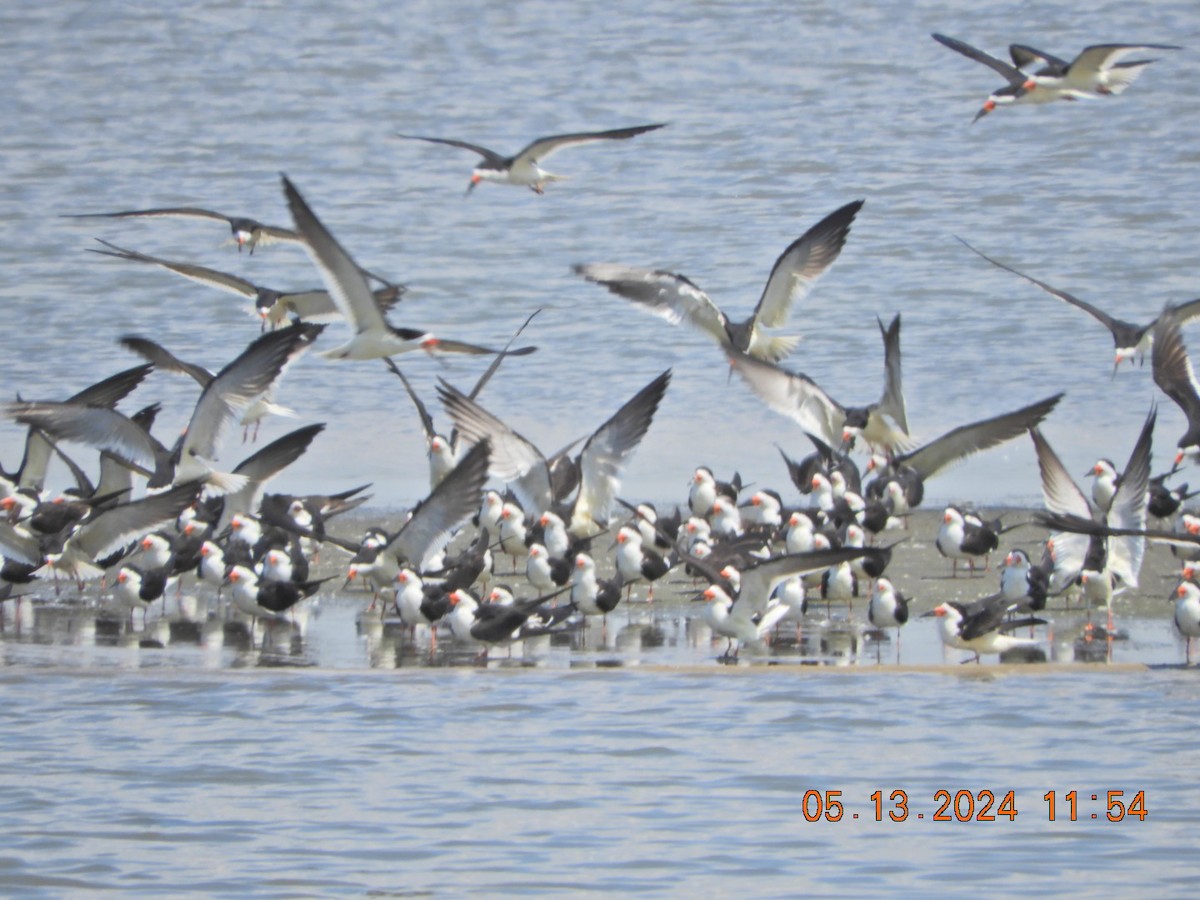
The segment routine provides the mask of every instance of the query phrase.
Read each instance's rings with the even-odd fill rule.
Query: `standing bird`
[[[1006,556],[1001,572],[1000,595],[1010,601],[1020,602],[1020,608],[1036,612],[1045,608],[1049,589],[1050,576],[1053,571],[1053,560],[1047,550],[1041,563],[1036,566],[1031,561],[1027,552],[1019,548],[1014,548]]]
[[[729,482],[719,481],[715,476],[711,469],[705,466],[701,466],[695,469],[689,488],[688,503],[693,516],[708,518],[711,514],[715,500],[719,497],[724,497],[736,505],[738,496],[742,488],[742,481],[739,473],[735,473]]]
[[[1137,360],[1142,363],[1146,354],[1151,351],[1155,330],[1163,315],[1144,325],[1139,325],[1113,317],[1101,309],[1062,290],[1058,289],[998,261],[986,255],[959,237],[962,244],[991,264],[1012,273],[1036,286],[1051,295],[1089,314],[1110,332],[1114,344],[1115,356],[1113,370],[1114,377],[1122,362]],[[1200,316],[1200,297],[1174,308],[1172,314],[1182,323]]]
[[[602,617],[602,642],[607,642],[607,614],[613,611],[621,600],[621,584],[619,579],[603,579],[596,574],[596,563],[589,554],[581,552],[576,555],[571,580],[570,602],[585,617],[598,615]]]
[[[972,577],[975,572],[975,559],[998,549],[1000,529],[997,523],[986,522],[978,516],[952,505],[945,508],[942,525],[939,530],[935,543],[942,556],[952,560],[952,577],[957,577],[957,563],[959,559],[967,560]]]
[[[1186,665],[1191,665],[1191,646],[1192,638],[1200,636],[1200,587],[1190,582],[1185,581],[1179,584],[1175,592],[1175,606],[1173,618],[1178,631],[1185,639],[1185,661]]]
[[[485,147],[454,139],[403,134],[396,135],[407,140],[417,140],[464,149],[478,154],[482,159],[473,172],[466,191],[467,196],[482,181],[526,186],[538,194],[542,194],[548,182],[563,180],[567,177],[548,173],[539,164],[556,152],[567,147],[604,140],[626,140],[641,134],[665,127],[666,122],[595,132],[583,132],[541,137],[534,140],[513,156],[506,157]]]
[[[785,326],[794,304],[802,300],[816,281],[838,258],[855,217],[865,201],[860,200],[849,203],[825,217],[786,248],[776,261],[754,312],[744,321],[734,322],[695,284],[684,276],[660,270],[614,264],[574,265],[572,271],[673,324],[684,322],[710,335],[724,348],[762,360],[776,362],[792,352],[800,340],[799,336],[773,335],[767,330]]]
[[[868,619],[875,628],[882,629],[892,627],[897,628],[896,658],[899,663],[900,647],[900,628],[909,620],[909,599],[896,588],[888,578],[877,578],[872,591],[868,607]]]
[[[1016,648],[1036,646],[1038,641],[1014,637],[1006,633],[1020,627],[1047,624],[1045,620],[1034,617],[1006,620],[1007,614],[1018,609],[1019,604],[1001,598],[984,600],[968,605],[952,601],[943,603],[921,616],[938,618],[939,634],[944,645],[973,652],[978,664],[982,653],[1000,654]]]

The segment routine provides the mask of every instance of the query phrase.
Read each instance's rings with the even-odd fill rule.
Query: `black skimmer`
[[[562,516],[571,534],[580,536],[594,534],[607,525],[617,493],[621,472],[647,431],[670,382],[671,370],[666,370],[643,387],[587,439],[576,461],[580,474],[579,490],[569,508]],[[488,439],[493,447],[490,473],[508,483],[532,516],[566,502],[566,495],[554,484],[552,464],[537,447],[477,403],[443,380],[438,389],[439,396],[462,436],[470,442]]]
[[[215,377],[213,373],[201,365],[181,360],[156,342],[137,335],[126,335],[119,340],[120,344],[154,365],[160,371],[173,372],[190,377],[198,383],[202,389],[208,387]],[[243,429],[243,444],[252,433],[255,442],[263,419],[270,415],[293,418],[299,416],[295,411],[274,402],[273,397],[274,385],[260,395],[241,411],[240,424]]]
[[[621,597],[621,585],[619,580],[602,579],[597,574],[595,561],[589,554],[581,552],[576,554],[574,562],[574,570],[571,575],[571,601],[583,616],[605,616],[617,606]]]
[[[887,328],[877,319],[885,349],[885,384],[879,402],[857,407],[844,406],[833,398],[805,374],[790,372],[772,363],[735,351],[729,351],[730,363],[755,394],[771,409],[796,421],[807,433],[814,434],[830,447],[847,447],[860,435],[872,447],[884,448],[889,452],[899,452],[911,447],[913,442],[909,434],[901,380],[900,319],[898,314]]]
[[[1008,83],[990,95],[972,121],[977,121],[998,107],[1007,105],[1048,102],[1060,98],[1056,92],[1049,90],[1038,90],[1038,81],[1014,66],[964,42],[935,32],[932,37],[941,44],[973,60],[991,68],[1003,77]]]
[[[1091,491],[1092,499],[1098,509],[1105,512],[1109,509],[1119,485],[1120,477],[1113,462],[1105,457],[1096,461],[1085,477],[1094,478]]]
[[[1189,492],[1188,482],[1170,489],[1164,482],[1179,471],[1174,465],[1171,470],[1161,475],[1153,476],[1150,480],[1150,496],[1148,502],[1148,511],[1151,516],[1161,520],[1174,521],[1185,501],[1195,496],[1200,492]]]
[[[193,481],[134,501],[109,508],[87,518],[66,532],[41,538],[27,533],[22,534],[5,521],[0,521],[0,552],[9,559],[28,565],[39,565],[38,574],[72,579],[80,583],[103,576],[102,560],[105,555],[154,529],[173,521],[198,498],[202,485]]]
[[[1002,263],[986,255],[961,238],[956,238],[966,247],[993,265],[1012,273],[1038,287],[1047,293],[1086,312],[1103,325],[1111,334],[1115,351],[1113,371],[1114,377],[1122,361],[1137,359],[1140,363],[1151,349],[1155,330],[1162,316],[1144,325],[1138,325],[1114,317],[1091,304]],[[1173,308],[1172,314],[1182,323],[1200,316],[1200,297]]]
[[[304,599],[317,592],[321,585],[334,576],[305,582],[279,581],[260,578],[255,572],[243,565],[235,565],[230,568],[225,577],[232,586],[233,604],[241,611],[254,618],[278,619]]]
[[[1163,50],[1181,50],[1180,46],[1157,44],[1102,44],[1087,46],[1070,62],[1026,45],[1014,44],[1009,47],[1011,59],[1021,69],[1042,66],[1032,76],[1040,90],[1053,92],[1065,99],[1096,99],[1102,97],[1119,95],[1136,80],[1153,59],[1127,60],[1130,55]]]
[[[915,508],[924,498],[924,482],[949,466],[976,453],[995,447],[1022,434],[1040,423],[1055,407],[1063,395],[1059,393],[1015,411],[953,429],[940,437],[912,451],[897,455],[876,468],[875,478],[865,487],[867,498],[882,498],[891,508],[894,515],[900,516]]]
[[[736,504],[742,485],[741,475],[735,472],[731,480],[727,482],[718,480],[710,468],[703,466],[695,468],[689,488],[688,503],[693,516],[707,517],[711,514],[713,505],[717,497],[722,496]]]
[[[648,600],[653,601],[653,585],[671,569],[677,560],[674,551],[664,555],[644,546],[641,532],[635,527],[626,525],[619,528],[615,541],[617,545],[616,558],[616,566],[622,586],[627,587],[627,597],[635,583],[645,581],[649,583]]]
[[[257,246],[280,242],[303,244],[304,239],[294,230],[264,224],[251,218],[232,216],[209,210],[193,207],[167,207],[142,210],[131,210],[107,213],[77,214],[62,216],[66,218],[149,218],[176,217],[222,221],[228,225],[240,253],[244,246],[252,254]]]
[[[1152,369],[1154,381],[1165,394],[1180,407],[1187,419],[1187,429],[1177,442],[1178,450],[1173,464],[1177,466],[1186,458],[1200,461],[1200,388],[1180,332],[1180,323],[1169,309],[1160,316],[1155,327],[1152,354]]]
[[[540,195],[549,182],[563,180],[565,176],[551,174],[542,169],[540,164],[557,151],[572,146],[605,140],[624,140],[664,127],[666,122],[595,132],[583,132],[540,137],[531,142],[516,154],[508,157],[484,147],[461,140],[405,134],[397,134],[401,138],[445,145],[474,152],[481,157],[481,162],[475,167],[466,191],[468,195],[482,180],[528,187]]]
[[[1034,617],[1007,619],[1008,614],[1018,609],[1020,604],[1001,598],[989,598],[968,605],[952,601],[943,603],[926,613],[921,617],[937,617],[939,634],[944,645],[957,649],[967,650],[975,653],[975,662],[979,663],[981,654],[1001,654],[1013,649],[1037,646],[1038,642],[1032,639],[1018,638],[1006,633],[1021,627],[1046,624],[1046,620]]]
[[[481,648],[479,658],[485,660],[490,646],[504,645],[565,629],[536,624],[532,620],[549,597],[543,596],[507,605],[496,603],[480,604],[470,592],[464,589],[457,589],[449,593],[448,598],[452,608],[447,618],[455,638],[465,643]]]
[[[68,397],[65,402],[84,407],[98,407],[113,408],[139,385],[154,368],[150,365],[140,365],[119,372]],[[47,467],[54,451],[52,443],[39,428],[31,426],[27,434],[22,460],[16,471],[12,474],[0,473],[18,488],[28,488],[40,493],[43,489]],[[111,493],[115,489],[107,487],[104,493]]]
[[[709,561],[689,557],[687,561],[698,568],[717,586],[729,585],[739,606],[743,606],[743,614],[758,616],[765,612],[776,588],[787,579],[824,570],[841,565],[849,566],[851,562],[878,552],[871,548],[855,547],[840,547],[779,556],[768,559],[746,559],[738,565],[730,563],[718,569]]]
[[[957,577],[957,562],[961,559],[968,561],[971,577],[975,572],[975,561],[977,557],[985,557],[999,547],[999,536],[1004,530],[997,519],[993,522],[984,520],[977,515],[951,505],[944,509],[943,520],[934,544],[942,556],[952,560],[952,577]]]
[[[199,265],[162,259],[124,248],[97,238],[108,250],[88,250],[94,253],[158,266],[190,280],[252,300],[255,306],[255,313],[266,327],[280,327],[290,319],[323,323],[339,320],[343,317],[326,289],[284,291],[257,285],[239,276]],[[389,283],[369,273],[363,273],[381,283],[372,293],[382,312],[387,312],[396,305],[407,290],[403,285]]]
[[[263,505],[262,498],[266,483],[302,456],[315,438],[326,427],[322,422],[295,430],[264,446],[234,467],[231,474],[243,483],[239,488],[226,494],[217,524],[226,525],[238,513],[257,513]],[[288,525],[279,521],[277,516],[272,524]]]
[[[350,562],[355,565],[370,562],[382,567],[383,577],[390,582],[403,564],[424,572],[452,536],[453,532],[471,517],[480,506],[487,475],[490,444],[485,440],[473,446],[452,471],[428,496],[412,509],[407,520],[395,534],[388,535],[386,540],[370,548],[360,548],[358,554]]]
[[[167,567],[151,568],[147,569],[132,565],[121,565],[115,577],[113,594],[119,605],[128,611],[131,625],[134,609],[141,609],[143,613],[143,628],[145,625],[145,617],[154,601],[164,598],[171,573]]]
[[[900,630],[909,619],[909,599],[895,587],[889,579],[880,577],[876,579],[868,605],[868,621],[876,628],[881,630],[894,627],[897,633],[896,656],[898,663],[900,652]]]
[[[814,452],[797,461],[790,458],[782,448],[778,448],[793,484],[803,495],[812,492],[812,476],[819,472],[828,478],[835,470],[841,473],[848,489],[857,494],[862,494],[861,471],[847,453],[836,451],[822,440],[811,433],[805,433],[814,446]]]
[[[298,231],[304,236],[304,246],[341,314],[355,331],[348,343],[321,354],[329,359],[375,359],[423,349],[429,353],[446,352],[480,355],[495,354],[494,350],[465,342],[436,338],[430,333],[419,329],[397,328],[386,321],[361,269],[314,213],[287,177],[282,177],[284,192]]]
[[[773,335],[768,330],[786,325],[793,305],[803,299],[816,281],[838,258],[855,216],[865,201],[858,200],[848,204],[828,215],[785,249],[776,261],[755,310],[745,321],[734,322],[695,284],[684,276],[660,270],[614,264],[575,265],[572,271],[673,324],[686,323],[713,337],[724,348],[770,362],[777,362],[792,352],[800,340],[798,336]]]
[[[738,603],[719,585],[714,584],[705,589],[700,596],[706,601],[705,619],[714,633],[727,638],[728,642],[721,660],[736,660],[742,646],[748,644],[754,645],[763,641],[780,621],[792,611],[787,604],[778,601],[770,602],[762,613],[750,613],[749,607]]]
[[[453,429],[448,437],[437,431],[432,416],[406,376],[390,357],[385,357],[385,362],[389,368],[401,381],[419,416],[425,436],[430,469],[431,489],[453,468],[459,456],[458,431]],[[536,351],[536,347],[530,346],[511,349],[512,344],[542,309],[538,309],[529,315],[502,350],[498,353],[467,395],[468,399],[475,400],[507,356],[524,356]]]
[[[1175,593],[1175,607],[1173,617],[1174,622],[1178,631],[1185,639],[1185,663],[1191,665],[1191,645],[1193,637],[1200,637],[1200,587],[1193,583],[1185,581],[1177,586]]]
[[[1145,550],[1144,538],[1133,533],[1146,529],[1151,445],[1156,413],[1151,410],[1122,473],[1121,482],[1108,511],[1103,512],[1096,508],[1074,482],[1046,440],[1036,428],[1030,430],[1037,454],[1045,505],[1050,513],[1076,517],[1127,532],[1123,535],[1106,536],[1098,530],[1085,533],[1070,531],[1051,535],[1051,554],[1055,565],[1050,588],[1056,594],[1078,578],[1082,580],[1088,601],[1104,604],[1111,620],[1111,606],[1114,590],[1136,587]]]
[[[139,424],[112,409],[73,403],[9,403],[2,409],[5,416],[37,427],[57,438],[78,442],[109,451],[149,478],[151,487],[204,479],[215,494],[235,490],[244,485],[244,478],[214,471],[208,463],[216,458],[216,450],[227,422],[272,389],[288,364],[309,346],[324,326],[299,324],[262,335],[215,376],[202,391],[183,436],[172,450],[167,449]]]
[[[543,593],[552,591],[567,584],[570,579],[572,571],[571,563],[564,558],[555,559],[550,556],[545,546],[535,542],[527,548],[526,576],[530,584]]]
[[[1021,609],[1036,612],[1045,608],[1049,591],[1050,577],[1055,567],[1048,548],[1041,562],[1035,567],[1025,549],[1013,548],[1006,556],[1001,572],[1000,595],[1007,600],[1019,602]]]

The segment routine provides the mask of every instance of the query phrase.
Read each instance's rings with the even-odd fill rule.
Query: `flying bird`
[[[1040,90],[1054,90],[1062,99],[1096,99],[1102,97],[1119,95],[1137,79],[1153,59],[1127,60],[1130,55],[1162,50],[1181,50],[1180,46],[1157,44],[1102,44],[1087,46],[1070,62],[1026,45],[1014,44],[1009,47],[1011,59],[1021,69],[1028,69],[1036,65],[1042,66],[1032,75]]]
[[[513,156],[505,156],[482,146],[455,139],[403,134],[396,136],[409,140],[417,140],[464,149],[478,154],[482,159],[474,169],[466,192],[467,196],[482,180],[530,187],[536,194],[542,194],[548,182],[565,180],[566,176],[552,174],[542,169],[539,164],[563,148],[604,140],[626,140],[641,134],[665,127],[666,122],[597,132],[582,132],[541,137],[534,140]]]
[[[248,217],[234,216],[195,207],[168,207],[142,210],[130,210],[107,213],[71,214],[63,218],[149,218],[176,217],[222,221],[228,225],[232,234],[232,241],[236,243],[240,253],[245,247],[251,255],[257,246],[280,242],[303,243],[303,238],[293,230],[265,224]]]
[[[334,359],[373,359],[391,356],[420,349],[429,352],[451,352],[480,355],[495,354],[495,350],[458,341],[440,339],[423,330],[394,327],[387,322],[360,268],[317,217],[291,182],[283,175],[283,188],[297,228],[304,236],[306,250],[319,271],[338,309],[354,330],[352,338],[344,345],[322,353],[324,357]]]
[[[123,248],[102,239],[97,239],[107,250],[89,249],[89,252],[161,267],[192,281],[247,298],[254,302],[256,314],[265,326],[280,327],[290,318],[313,322],[328,322],[340,319],[341,315],[327,290],[317,289],[294,291],[283,291],[255,284],[239,276],[199,265],[163,259]],[[363,272],[369,277],[379,282],[382,286],[373,290],[373,294],[381,310],[386,312],[395,306],[407,289],[402,285],[388,283],[376,276]]]
[[[598,522],[606,524],[615,500],[622,471],[648,429],[671,380],[671,370],[666,370],[639,391],[589,437],[574,464],[578,467],[579,491],[563,517],[573,535],[595,534]],[[492,447],[490,474],[509,483],[530,513],[539,514],[565,502],[575,480],[555,484],[553,465],[537,447],[483,407],[443,381],[438,389],[439,396],[463,438],[471,442],[489,440]],[[566,457],[569,447],[555,456]]]
[[[935,32],[932,37],[941,44],[973,60],[991,68],[998,73],[1006,80],[1007,84],[990,95],[972,121],[975,122],[998,107],[1008,105],[1047,102],[1058,98],[1051,91],[1038,91],[1038,81],[1018,68],[962,41]]]
[[[785,326],[794,305],[805,297],[816,281],[838,259],[852,224],[864,201],[858,199],[832,212],[789,245],[776,260],[755,309],[749,317],[740,322],[733,321],[693,282],[685,276],[665,271],[617,264],[578,264],[572,267],[574,272],[673,324],[685,323],[711,336],[725,349],[740,352],[761,360],[777,362],[791,353],[799,342],[799,335],[772,335],[769,330]]]
[[[879,401],[862,406],[845,406],[837,401],[805,374],[790,372],[774,364],[737,351],[728,351],[730,363],[756,396],[773,410],[794,420],[807,432],[831,447],[843,447],[860,435],[870,446],[884,448],[891,454],[914,446],[909,433],[901,381],[900,318],[898,314],[887,328],[877,319],[885,350],[885,384]]]
[[[1107,328],[1113,339],[1115,354],[1113,370],[1114,377],[1122,361],[1130,360],[1131,364],[1136,357],[1140,363],[1151,349],[1155,327],[1162,317],[1157,317],[1146,325],[1139,325],[1115,318],[1099,308],[1064,291],[1058,289],[998,261],[986,255],[961,238],[956,238],[966,247],[993,265],[1021,277],[1053,296],[1086,312]],[[1200,316],[1200,297],[1173,308],[1172,313],[1181,323]]]

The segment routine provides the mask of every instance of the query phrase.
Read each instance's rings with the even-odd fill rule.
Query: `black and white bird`
[[[1178,631],[1185,639],[1185,663],[1191,665],[1191,647],[1192,639],[1200,636],[1200,587],[1190,581],[1184,581],[1178,585],[1174,593],[1175,605],[1173,619]]]
[[[282,180],[286,198],[298,231],[304,236],[303,245],[320,273],[323,281],[339,311],[354,331],[350,340],[341,346],[322,353],[324,357],[332,359],[375,359],[418,350],[431,353],[448,352],[478,355],[496,353],[489,348],[463,342],[438,338],[425,330],[396,327],[387,322],[360,267],[316,216],[294,185],[284,176]]]
[[[1020,548],[1013,548],[1006,556],[1001,570],[1000,595],[1010,601],[1019,602],[1021,609],[1037,612],[1045,608],[1049,591],[1050,576],[1053,571],[1053,560],[1048,549],[1039,564],[1034,565],[1026,551]]]
[[[107,241],[97,239],[106,249],[88,251],[116,258],[158,266],[195,282],[249,299],[254,303],[254,313],[266,327],[277,328],[294,319],[304,321],[324,323],[341,319],[341,314],[327,290],[319,289],[288,291],[261,286],[237,275],[194,264],[163,259],[120,247]],[[372,275],[382,285],[372,291],[381,311],[386,312],[396,305],[407,289],[402,285],[388,283]]]
[[[1001,106],[1049,102],[1058,98],[1053,91],[1039,91],[1037,80],[1014,66],[960,40],[933,32],[932,38],[945,46],[967,57],[992,69],[1003,77],[1008,84],[991,93],[974,118],[974,122]]]
[[[665,271],[617,264],[597,264],[575,265],[572,271],[673,324],[685,323],[711,336],[725,349],[739,352],[758,359],[776,362],[792,352],[800,340],[799,336],[771,334],[770,329],[786,326],[795,303],[802,301],[816,281],[838,259],[855,217],[865,201],[858,200],[850,203],[828,215],[788,246],[775,262],[759,301],[751,315],[741,322],[734,322],[694,283],[684,276]]]
[[[934,543],[942,556],[952,560],[952,577],[957,577],[957,562],[961,559],[968,561],[970,572],[974,576],[977,557],[985,557],[999,547],[999,537],[1003,530],[998,521],[992,522],[983,519],[976,514],[952,505],[945,508],[942,523]]]
[[[203,479],[212,493],[223,493],[242,487],[246,479],[215,470],[212,465],[227,426],[238,413],[243,413],[273,389],[289,364],[306,350],[325,326],[298,324],[259,336],[245,350],[213,376],[201,392],[184,433],[172,449],[165,448],[145,428],[115,410],[76,403],[8,403],[3,409],[4,416],[38,427],[53,437],[97,447],[125,460],[130,467],[148,476],[151,488]]]
[[[1122,362],[1137,360],[1140,364],[1151,350],[1155,331],[1162,315],[1144,325],[1139,325],[1116,318],[1092,304],[1017,270],[986,255],[961,238],[957,238],[962,244],[991,264],[1012,273],[1036,286],[1047,293],[1087,313],[1106,328],[1112,337],[1115,353],[1113,371],[1114,376]],[[1200,297],[1173,308],[1172,314],[1182,323],[1200,316]]]
[[[554,460],[550,460],[532,443],[490,412],[443,380],[438,389],[439,396],[461,435],[469,443],[488,439],[492,448],[489,473],[509,484],[529,515],[539,515],[544,511],[563,507],[562,517],[573,535],[597,534],[608,523],[619,489],[619,481],[624,468],[648,429],[671,380],[671,371],[667,370],[655,378],[628,400],[588,438],[578,456],[573,461],[565,451],[555,455],[573,463],[579,474],[578,490],[570,504],[566,506],[571,486],[564,489],[561,482],[556,484]]]
[[[234,605],[242,612],[254,618],[280,618],[301,601],[317,592],[320,586],[331,578],[299,582],[262,579],[248,567],[239,564],[231,567],[226,574],[226,580],[232,587],[231,593]]]
[[[487,478],[490,444],[485,440],[473,446],[446,477],[414,508],[398,530],[367,546],[360,546],[350,562],[364,577],[369,571],[374,584],[392,583],[402,566],[409,566],[419,572],[427,571],[436,555],[442,551],[456,529],[462,526],[479,508]]]
[[[385,362],[390,370],[398,377],[418,413],[425,436],[430,470],[430,487],[435,487],[453,467],[459,457],[460,450],[457,430],[452,430],[448,436],[437,431],[432,416],[409,380],[390,357],[385,357]],[[475,400],[507,356],[524,356],[536,351],[537,347],[529,346],[512,349],[512,345],[529,324],[542,311],[538,309],[528,316],[499,353],[495,357],[467,395],[470,400]]]
[[[879,401],[862,406],[846,406],[838,402],[805,374],[790,372],[770,362],[733,350],[728,351],[730,363],[758,398],[776,412],[792,419],[807,432],[831,447],[848,447],[859,436],[870,446],[897,453],[910,448],[915,444],[909,434],[901,376],[900,332],[901,319],[898,314],[887,328],[877,319],[884,346],[884,387]]]
[[[894,586],[890,579],[880,577],[876,579],[870,598],[868,608],[868,620],[876,629],[897,628],[896,656],[898,663],[900,652],[900,630],[909,620],[909,599]]]
[[[264,224],[248,217],[234,216],[196,207],[167,207],[160,208],[103,213],[76,214],[63,217],[68,218],[186,218],[219,221],[227,224],[232,234],[232,241],[236,243],[240,253],[244,246],[252,255],[257,246],[280,242],[303,244],[303,238],[294,230]]]
[[[1018,609],[1020,604],[1000,598],[989,598],[968,605],[953,601],[943,603],[926,613],[921,617],[937,617],[940,638],[947,647],[972,651],[978,664],[981,654],[1001,654],[1013,649],[1038,646],[1037,640],[1015,637],[1007,633],[1021,627],[1046,624],[1046,620],[1034,617],[1016,619],[1006,618],[1008,614]]]
[[[1121,476],[1121,481],[1108,511],[1099,511],[1073,480],[1038,428],[1030,429],[1037,455],[1046,509],[1051,513],[1070,516],[1129,532],[1141,531],[1146,528],[1151,445],[1156,414],[1153,409],[1148,416]],[[1050,586],[1051,592],[1057,593],[1081,578],[1089,603],[1105,605],[1111,619],[1111,606],[1114,593],[1127,588],[1136,588],[1145,551],[1145,539],[1138,534],[1106,535],[1094,528],[1090,534],[1068,531],[1052,534],[1050,544],[1054,568]]]
[[[457,589],[449,593],[448,598],[452,607],[447,620],[456,639],[481,649],[480,658],[485,658],[490,647],[508,644],[564,629],[537,624],[531,621],[549,597],[543,596],[507,605],[496,603],[480,604],[470,592],[464,589]]]
[[[1041,67],[1031,74],[1040,91],[1052,92],[1062,99],[1094,99],[1119,95],[1134,82],[1154,59],[1128,60],[1129,56],[1164,50],[1181,50],[1180,46],[1160,44],[1110,44],[1088,45],[1070,61],[1065,60],[1027,45],[1014,44],[1009,46],[1010,56],[1019,69],[1027,70],[1034,66]]]
[[[1168,309],[1159,318],[1155,327],[1152,354],[1152,369],[1154,381],[1163,392],[1180,407],[1187,420],[1187,427],[1184,434],[1178,439],[1174,465],[1178,466],[1186,459],[1200,462],[1200,385],[1197,381],[1191,361],[1182,339],[1179,320]]]
[[[482,181],[530,187],[535,193],[542,194],[547,184],[554,181],[565,180],[566,176],[552,174],[541,168],[541,163],[559,150],[573,146],[607,140],[624,140],[665,127],[666,122],[595,132],[581,132],[548,136],[537,138],[512,156],[505,156],[482,146],[455,139],[402,134],[396,136],[409,140],[418,140],[467,150],[479,155],[481,160],[474,169],[466,191],[468,195]]]
[[[990,449],[1019,436],[1040,423],[1055,407],[1062,397],[1060,393],[1014,411],[953,429],[936,439],[905,453],[892,455],[889,461],[885,456],[875,467],[875,476],[864,488],[867,499],[882,499],[894,515],[902,515],[917,507],[923,499],[925,482],[950,466],[976,453]]]

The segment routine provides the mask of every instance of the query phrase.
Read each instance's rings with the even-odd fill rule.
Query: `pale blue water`
[[[909,420],[922,438],[1066,390],[1046,432],[1074,474],[1102,455],[1124,459],[1152,401],[1161,401],[1154,469],[1161,472],[1184,421],[1142,368],[1109,381],[1110,339],[1095,322],[967,253],[952,236],[1133,320],[1200,294],[1196,255],[1200,15],[1194,3],[872,3],[376,3],[38,4],[13,0],[0,11],[0,327],[0,379],[8,396],[60,397],[133,362],[114,341],[133,330],[217,368],[256,334],[243,302],[158,272],[85,253],[95,235],[144,252],[224,268],[276,287],[316,285],[316,273],[297,249],[276,246],[239,259],[216,224],[70,221],[59,214],[189,204],[288,224],[277,175],[284,170],[359,261],[410,285],[396,320],[471,340],[499,343],[536,307],[546,309],[528,335],[540,352],[501,369],[484,403],[548,450],[588,433],[665,367],[676,377],[625,482],[630,496],[678,497],[697,463],[762,484],[784,480],[774,442],[796,451],[804,441],[795,426],[758,406],[704,338],[643,315],[568,271],[572,262],[619,261],[683,271],[737,315],[750,309],[778,252],[819,217],[855,197],[867,199],[843,256],[794,316],[806,340],[790,362],[848,402],[875,399],[882,366],[873,317],[902,313]],[[1196,686],[1191,671],[1033,678],[702,676],[657,672],[381,673],[323,665],[298,672],[206,672],[193,657],[71,654],[48,660],[20,644],[2,676],[0,885],[6,893],[52,896],[98,891],[276,896],[613,892],[774,895],[951,891],[1192,894]],[[312,356],[290,371],[279,400],[329,428],[278,489],[331,491],[372,480],[379,506],[409,506],[427,486],[418,420],[381,364],[334,365]],[[968,124],[997,78],[928,39],[937,30],[995,52],[1017,40],[1069,56],[1088,42],[1177,42],[1122,98],[1004,111]],[[486,184],[464,200],[471,155],[395,139],[397,131],[465,138],[510,153],[536,135],[659,121],[671,127],[624,144],[565,151],[550,167],[572,177],[543,195]],[[799,804],[806,788],[843,791],[864,811],[871,789],[906,789],[928,809],[938,788],[1015,789],[1021,813],[1015,823],[804,823]],[[1022,441],[964,465],[930,485],[931,501],[1036,502],[1039,490],[1032,449]],[[1046,823],[1042,793],[1147,790],[1147,821]],[[137,396],[165,401],[161,434],[183,427],[194,391],[162,376]],[[400,360],[427,396],[439,375],[466,385],[480,363]],[[0,458],[16,466],[19,431],[1,425]]]

